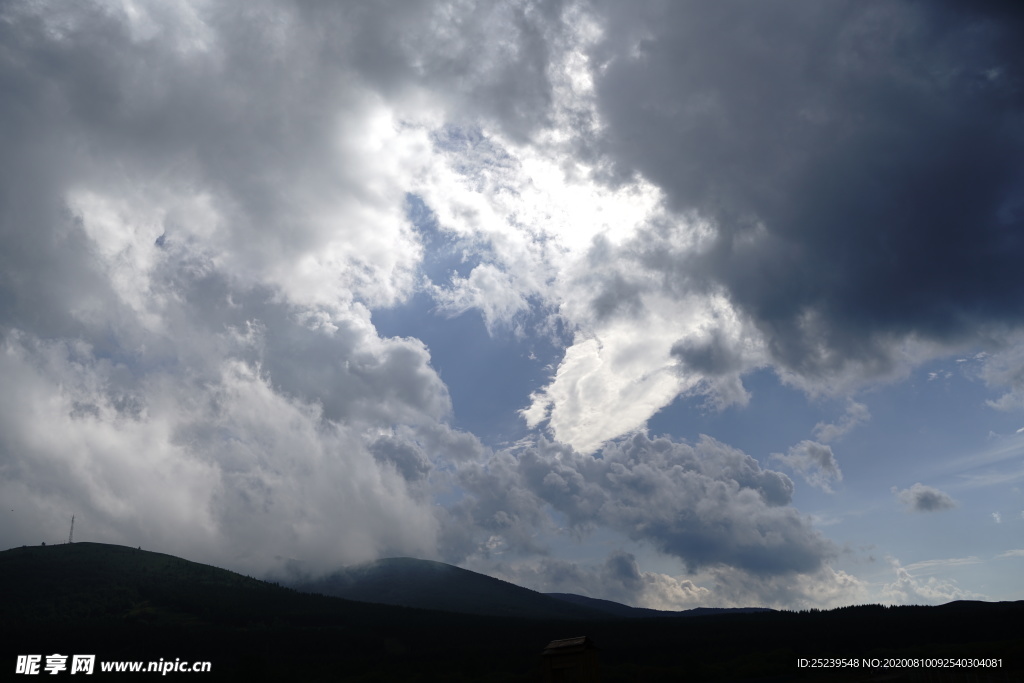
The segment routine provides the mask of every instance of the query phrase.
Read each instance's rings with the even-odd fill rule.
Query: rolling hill
[[[303,592],[316,593],[364,602],[470,614],[509,617],[549,619],[605,619],[617,616],[596,607],[559,599],[481,574],[439,562],[409,558],[388,558],[345,568],[315,581],[292,583],[291,587]]]
[[[19,655],[94,654],[98,661],[209,661],[214,667],[202,680],[282,680],[367,682],[498,681],[505,683],[538,681],[545,645],[553,640],[585,635],[598,645],[603,681],[618,681],[840,681],[920,681],[921,670],[889,671],[874,669],[818,672],[796,667],[800,657],[979,658],[1001,662],[999,668],[942,670],[942,682],[983,680],[998,683],[1024,680],[1024,601],[995,603],[962,601],[936,607],[855,606],[826,611],[719,613],[682,618],[609,618],[607,610],[634,609],[575,596],[585,604],[567,606],[599,612],[600,616],[587,618],[486,616],[375,604],[306,593],[165,554],[95,542],[14,548],[0,553],[0,658],[10,667]],[[434,589],[446,598],[448,608],[474,600],[501,605],[500,595],[529,601],[529,610],[546,609],[557,599],[444,565],[399,559],[363,568],[364,574],[394,579],[434,571]],[[134,680],[129,676],[110,674],[111,680]]]
[[[288,585],[302,592],[315,593],[363,602],[469,614],[510,617],[554,619],[629,619],[671,617],[687,617],[717,614],[773,611],[766,608],[698,608],[680,611],[666,611],[633,607],[612,601],[565,593],[541,593],[485,575],[440,562],[401,557],[384,559],[344,568],[317,580],[294,582]]]

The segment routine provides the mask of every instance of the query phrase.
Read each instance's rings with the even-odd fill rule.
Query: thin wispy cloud
[[[905,565],[904,568],[908,571],[914,573],[933,573],[939,571],[943,571],[950,567],[968,566],[978,564],[984,562],[984,560],[975,556],[969,557],[928,560]]]

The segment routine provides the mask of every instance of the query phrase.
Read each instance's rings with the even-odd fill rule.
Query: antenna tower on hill
[[[73,543],[73,534],[74,522],[75,516],[73,515],[72,517],[69,535],[68,542],[69,544]]]

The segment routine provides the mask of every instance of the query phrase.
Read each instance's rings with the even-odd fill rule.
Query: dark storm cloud
[[[598,111],[605,125],[600,141],[623,179],[636,169],[663,189],[675,210],[711,218],[717,233],[707,250],[673,259],[655,232],[639,248],[641,262],[666,274],[669,286],[724,287],[730,298],[764,333],[774,360],[809,377],[836,370],[852,360],[872,374],[889,369],[889,345],[905,337],[958,343],[986,328],[1024,324],[1024,147],[1024,23],[1021,12],[999,4],[829,2],[812,3],[603,3],[607,32],[592,52]],[[680,349],[691,361],[717,368],[714,354]]]

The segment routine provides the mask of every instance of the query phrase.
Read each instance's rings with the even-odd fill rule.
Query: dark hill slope
[[[946,683],[984,680],[993,683],[1024,681],[1024,603],[959,602],[937,607],[900,607],[859,606],[812,613],[773,612],[674,618],[600,620],[520,619],[478,616],[369,604],[303,593],[166,555],[102,544],[81,543],[0,551],[0,661],[11,667],[18,654],[95,654],[98,663],[114,660],[155,661],[162,658],[212,661],[213,671],[200,677],[205,681],[264,681],[281,680],[366,682],[539,681],[540,654],[549,640],[586,635],[598,643],[603,681],[777,681],[925,681],[928,671],[835,670],[813,671],[796,667],[798,657],[1000,657],[1002,669],[942,670],[940,679]],[[152,680],[153,676],[97,675],[88,680]]]
[[[188,618],[194,620],[203,614],[245,612],[248,605],[288,601],[290,590],[232,572],[165,554],[109,544],[81,542],[72,544],[15,548],[0,553],[0,575],[5,586],[18,588],[6,592],[0,623],[15,620],[19,622],[74,620],[85,618],[121,617],[130,620],[150,621],[169,618],[179,609],[195,607]]]
[[[411,558],[388,558],[346,568],[318,580],[291,584],[298,590],[366,602],[479,615],[547,619],[614,619],[607,611],[558,599],[488,576],[443,563]]]
[[[168,555],[115,545],[82,543],[14,548],[0,553],[0,585],[4,588],[0,611],[0,660],[11,665],[19,654],[95,654],[98,661],[156,661],[160,659],[213,662],[213,674],[203,674],[203,680],[406,681],[532,681],[541,649],[552,639],[574,634],[580,627],[572,622],[532,621],[481,617],[371,604],[309,594]],[[131,676],[110,674],[110,679],[133,680]]]

